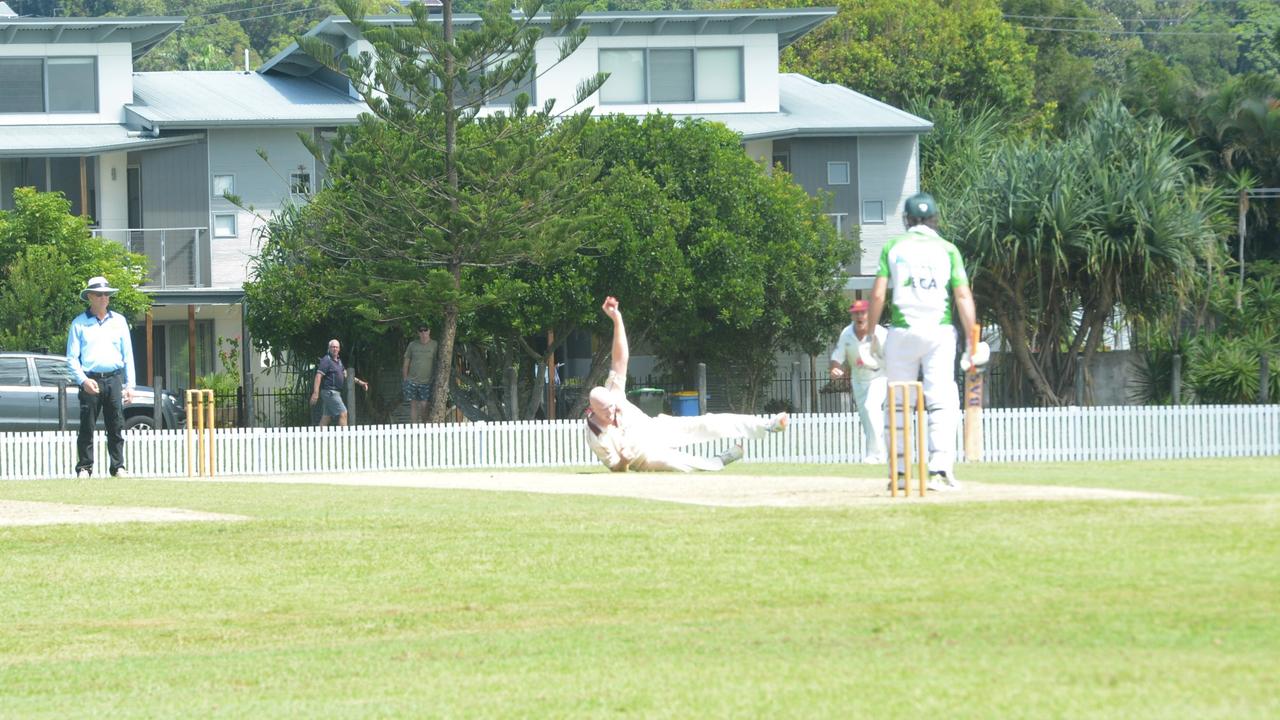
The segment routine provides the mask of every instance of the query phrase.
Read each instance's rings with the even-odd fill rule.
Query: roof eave
[[[926,127],[910,126],[903,126],[864,128],[845,127],[841,128],[791,128],[750,133],[742,133],[743,140],[768,140],[787,139],[797,137],[829,137],[866,136],[921,135],[931,132],[932,124]],[[714,120],[714,117],[704,116],[707,120]]]
[[[177,16],[147,17],[52,18],[0,18],[0,44],[15,43],[19,30],[56,32],[51,41],[84,43],[131,42],[133,60],[138,60],[184,24],[186,18]],[[79,37],[75,33],[88,33],[88,37]],[[114,39],[118,33],[124,34],[124,38]],[[44,45],[49,41],[39,41]]]
[[[0,149],[0,158],[9,157],[29,157],[34,154],[44,157],[69,157],[92,156],[111,152],[155,149],[190,144],[203,139],[203,135],[177,135],[163,138],[147,138],[139,140],[127,140],[113,143],[79,146],[60,146],[56,148],[27,148],[12,150]]]
[[[339,117],[313,117],[302,119],[265,119],[225,120],[188,120],[172,121],[154,120],[145,116],[138,116],[150,128],[159,128],[163,130],[180,130],[260,127],[265,128],[296,127],[300,128],[321,126],[354,125],[359,123],[359,118],[347,116]]]

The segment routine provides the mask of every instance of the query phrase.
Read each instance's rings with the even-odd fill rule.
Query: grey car
[[[67,385],[67,429],[76,430],[79,423],[78,389],[74,374],[66,357],[31,353],[0,352],[0,432],[16,432],[57,430],[59,426],[58,387]],[[132,402],[125,407],[125,431],[154,428],[155,393],[151,387],[137,386],[134,390]],[[185,421],[185,412],[173,392],[164,391],[161,412],[162,427],[166,429],[179,428]],[[98,428],[104,428],[103,421],[99,417]]]

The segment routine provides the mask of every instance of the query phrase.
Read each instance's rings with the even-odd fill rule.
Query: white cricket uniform
[[[868,462],[883,462],[885,454],[884,441],[884,406],[887,389],[887,378],[884,368],[885,364],[884,349],[887,337],[887,329],[878,325],[861,340],[857,336],[852,323],[843,329],[829,361],[847,365],[850,370],[850,380],[854,398],[857,404],[865,441],[864,460]],[[860,346],[868,346],[869,352],[879,362],[879,367],[873,370],[862,364],[859,352]]]
[[[957,341],[951,313],[951,296],[954,288],[968,285],[969,281],[958,249],[927,225],[917,225],[887,243],[881,251],[877,276],[888,278],[890,327],[885,348],[885,369],[888,382],[922,380],[929,419],[929,470],[952,474],[956,457],[956,430],[960,419],[959,390],[954,377]]]
[[[663,414],[651,418],[625,397],[625,377],[611,371],[603,387],[608,391],[610,401],[617,409],[615,423],[603,426],[594,426],[594,420],[590,420],[585,429],[586,440],[590,448],[606,467],[641,471],[672,471],[689,472],[693,470],[717,471],[723,469],[724,461],[719,457],[707,458],[686,453],[675,448],[716,439],[745,437],[761,439],[769,430],[772,422],[767,418],[735,414],[710,414],[686,417],[675,417]],[[626,468],[617,468],[624,454],[633,458]]]

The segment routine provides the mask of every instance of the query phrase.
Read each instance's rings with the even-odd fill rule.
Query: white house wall
[[[363,38],[358,38],[349,44],[347,50],[348,57],[357,58],[363,53],[367,53],[371,55],[376,55],[375,49],[371,43]],[[354,84],[348,83],[348,95],[352,98],[357,99],[361,99],[361,95],[356,89]],[[385,93],[377,92],[374,94],[385,97]]]
[[[767,172],[772,170],[773,144],[773,140],[750,140],[743,143],[744,152],[753,160],[759,163],[765,168]]]
[[[132,45],[128,42],[100,44],[26,44],[0,45],[0,57],[97,57],[98,113],[0,113],[0,125],[51,125],[118,124],[125,120],[124,106],[133,101],[132,75]]]
[[[621,114],[643,116],[660,108],[663,112],[673,114],[738,113],[777,112],[779,108],[777,35],[772,34],[751,34],[747,35],[724,35],[588,37],[572,55],[557,65],[559,54],[558,40],[544,39],[539,41],[536,51],[537,66],[543,74],[538,80],[536,88],[536,104],[540,106],[549,99],[556,99],[556,111],[563,111],[573,102],[577,87],[581,82],[599,72],[598,51],[602,49],[683,48],[743,47],[744,68],[744,102],[633,104],[613,104],[601,105],[597,93],[586,100],[587,104],[594,107],[594,114]]]
[[[858,143],[858,185],[860,196],[857,212],[861,213],[867,201],[883,201],[884,223],[860,223],[862,252],[861,275],[874,275],[880,252],[887,240],[903,232],[901,209],[906,198],[915,192],[918,185],[918,144],[916,136],[872,136],[860,136]]]
[[[97,188],[99,207],[99,225],[104,231],[128,229],[127,155],[125,152],[103,153],[98,156],[97,176]],[[114,239],[122,237],[118,232],[107,236]]]
[[[215,129],[209,131],[209,177],[205,179],[210,200],[211,256],[211,278],[213,287],[239,287],[246,278],[249,258],[260,250],[259,230],[265,223],[262,219],[280,210],[291,198],[288,175],[301,169],[310,174],[313,184],[316,178],[314,159],[299,140],[298,133],[310,128],[250,129]],[[213,177],[216,173],[234,175],[234,193],[245,207],[238,207],[222,197],[213,195]],[[237,216],[235,237],[213,237],[214,216],[230,212]],[[257,154],[259,147],[265,151],[270,164]]]

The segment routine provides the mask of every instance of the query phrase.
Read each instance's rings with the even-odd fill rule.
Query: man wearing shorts
[[[789,421],[787,413],[780,413],[770,418],[735,414],[711,414],[688,417],[674,417],[663,414],[651,418],[626,398],[625,384],[629,360],[629,349],[623,318],[616,298],[606,297],[601,309],[614,323],[611,370],[604,385],[590,391],[585,434],[588,445],[605,466],[614,471],[672,471],[689,472],[693,470],[717,471],[743,457],[743,446],[739,444],[718,456],[707,458],[686,453],[676,448],[715,439],[748,437],[761,438],[768,433],[785,431]]]
[[[426,421],[429,402],[431,398],[432,386],[438,343],[432,339],[430,329],[425,323],[418,326],[416,339],[408,343],[404,355],[402,367],[403,395],[405,400],[410,403],[410,421],[414,423]]]
[[[347,426],[348,412],[341,395],[346,383],[346,370],[339,356],[340,344],[336,338],[328,342],[328,353],[320,360],[316,371],[310,403],[313,407],[320,401],[321,411],[320,426],[328,426],[331,418],[336,418],[338,426]],[[367,392],[369,387],[368,383],[359,379],[352,373],[352,380]]]
[[[959,490],[954,471],[956,456],[956,433],[960,417],[959,390],[954,378],[957,343],[950,301],[953,297],[967,344],[976,319],[976,310],[964,265],[957,248],[938,234],[939,219],[936,202],[928,193],[918,193],[905,201],[904,222],[907,232],[890,240],[881,251],[868,320],[877,325],[887,301],[890,325],[885,345],[885,367],[888,383],[922,380],[928,417],[930,490]]]

